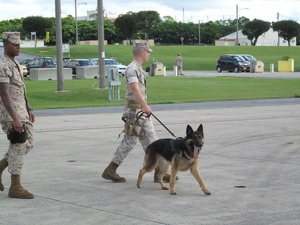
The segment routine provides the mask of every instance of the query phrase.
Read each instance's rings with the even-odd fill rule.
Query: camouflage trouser
[[[139,140],[144,150],[145,151],[148,145],[157,140],[156,134],[154,128],[151,117],[144,117],[139,119],[139,123],[141,124],[142,128],[142,132],[136,132],[140,135],[138,136],[134,135],[130,135],[125,131],[124,137],[121,143],[118,147],[112,159],[112,162],[117,163],[115,164],[120,165],[124,160],[126,158],[130,151],[132,151],[135,146],[137,142],[137,140]]]
[[[182,75],[182,65],[177,65],[177,75]]]
[[[33,143],[34,139],[33,134],[33,127],[32,123],[26,121],[25,125],[27,129],[28,137],[27,141],[24,143],[11,144],[9,141],[9,146],[8,150],[4,155],[4,157],[8,163],[8,172],[14,175],[21,175],[21,171],[23,166],[25,156],[33,147]],[[8,122],[2,121],[1,124],[3,131],[7,134],[9,130],[12,126],[12,122]]]

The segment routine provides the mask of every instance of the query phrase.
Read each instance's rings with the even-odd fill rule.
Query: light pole
[[[201,44],[201,36],[200,23],[200,19],[198,22],[199,36],[199,47]]]
[[[88,3],[81,3],[77,4],[77,0],[75,0],[75,37],[76,35],[75,45],[78,45],[78,30],[77,15],[77,5],[81,5],[82,4],[86,5]]]
[[[104,89],[105,87],[105,57],[104,38],[104,17],[103,0],[97,0],[98,21],[98,49],[99,67],[99,81],[100,79],[99,87],[100,89]]]
[[[248,8],[244,8],[238,9],[238,3],[236,6],[236,46],[240,45],[239,44],[239,40],[238,42],[239,36],[238,38],[239,24],[239,20],[238,22],[239,17],[238,12],[241,10],[246,9],[250,9]]]
[[[56,43],[57,69],[57,91],[63,91],[64,89],[63,67],[63,63],[62,42],[62,32],[61,13],[61,0],[55,0],[55,10],[56,20],[55,25],[56,23]]]

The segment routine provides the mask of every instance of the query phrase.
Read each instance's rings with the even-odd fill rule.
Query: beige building
[[[257,41],[256,46],[277,46],[279,40],[279,46],[288,46],[288,42],[283,39],[278,37],[278,32],[273,31],[272,27],[270,30],[260,36]],[[233,33],[228,35],[217,40],[215,40],[215,45],[218,46],[234,46],[236,43],[236,32]],[[238,33],[238,41],[240,46],[251,46],[251,42],[246,36],[242,34],[242,30],[241,29]],[[296,46],[296,38],[291,39],[291,46]]]
[[[21,48],[27,48],[38,47],[42,47],[46,46],[44,44],[44,40],[22,40],[22,43],[20,45]]]

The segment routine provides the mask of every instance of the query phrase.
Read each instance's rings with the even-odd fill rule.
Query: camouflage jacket
[[[0,83],[10,83],[10,95],[13,102],[13,106],[19,117],[20,121],[24,122],[29,121],[29,114],[27,109],[26,94],[26,90],[24,82],[22,72],[21,74],[20,64],[16,61],[14,61],[6,55],[2,56],[4,57],[0,57]],[[0,100],[0,121],[12,121],[12,119],[6,110],[4,106],[1,97]]]
[[[145,72],[136,60],[133,60],[128,66],[125,72],[125,74],[124,78],[126,87],[126,99],[129,100],[135,101],[135,98],[129,86],[129,84],[135,82],[139,84],[139,87],[142,95],[145,101],[147,100],[146,89]]]

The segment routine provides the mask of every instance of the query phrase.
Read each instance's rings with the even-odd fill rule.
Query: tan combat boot
[[[126,182],[126,179],[124,177],[120,177],[116,172],[117,169],[119,165],[115,164],[117,163],[111,162],[108,166],[104,171],[102,174],[102,177],[105,179],[110,180],[114,182],[123,183],[121,182]]]
[[[154,182],[156,182],[157,184],[158,180],[158,175],[160,170],[158,166],[155,170],[154,177]],[[163,178],[163,180],[164,182],[169,183],[170,181],[170,179],[171,175],[167,173],[166,173]],[[176,176],[176,180],[179,180],[179,178],[180,177]]]
[[[23,188],[20,183],[20,175],[11,175],[11,184],[8,195],[13,198],[29,199],[33,199],[34,197],[34,195]]]
[[[0,190],[3,191],[4,189],[4,187],[2,183],[2,173],[6,168],[8,166],[8,162],[3,158],[0,162]]]

